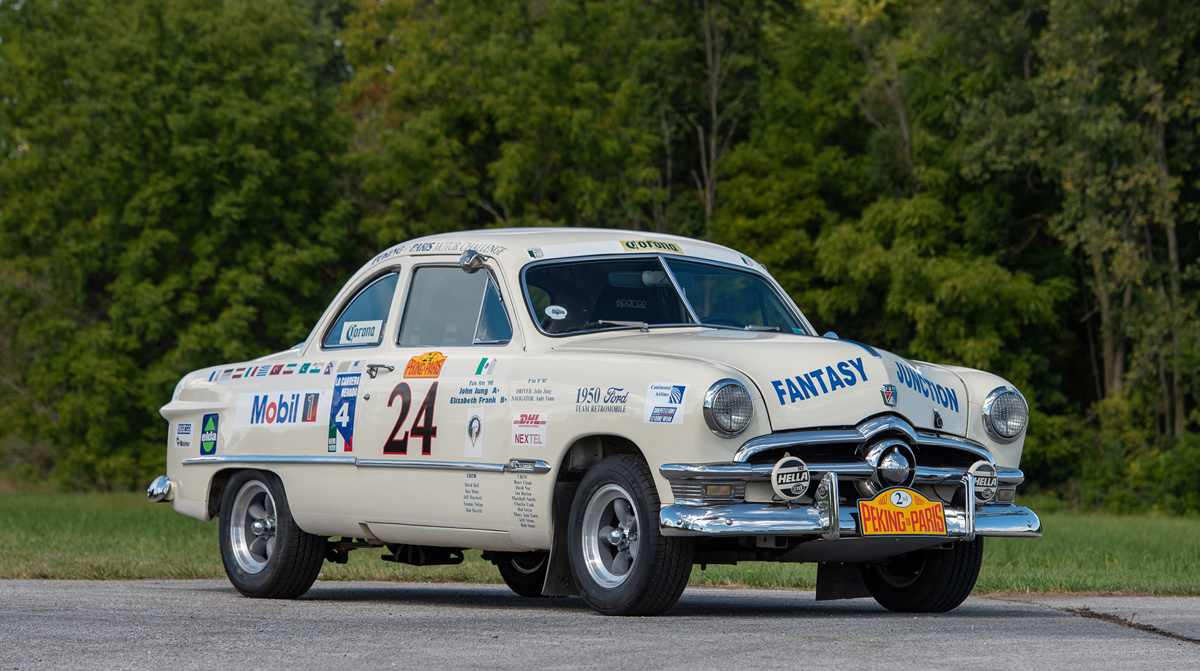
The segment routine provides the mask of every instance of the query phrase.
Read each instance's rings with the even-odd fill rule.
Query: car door
[[[503,475],[508,436],[503,414],[507,406],[507,378],[520,347],[514,340],[511,318],[494,277],[489,270],[468,273],[456,265],[417,265],[408,277],[396,341],[388,346],[389,359],[367,360],[358,419],[358,482],[364,517],[372,532],[387,540],[385,525],[501,531],[507,511]],[[410,528],[390,531],[406,542],[438,543],[441,537],[418,535]]]

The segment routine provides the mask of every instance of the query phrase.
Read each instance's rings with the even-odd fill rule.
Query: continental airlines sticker
[[[435,378],[439,377],[441,369],[447,357],[439,352],[431,352],[412,357],[406,366],[404,376],[406,378]]]
[[[933,502],[927,499],[919,492],[908,488],[896,487],[880,492],[872,500],[859,500],[858,505],[862,536],[900,536],[904,535],[927,536],[947,536],[943,507],[941,502]]]
[[[671,252],[682,253],[682,249],[677,244],[666,242],[651,240],[625,240],[620,242],[623,248],[629,251],[667,251]]]

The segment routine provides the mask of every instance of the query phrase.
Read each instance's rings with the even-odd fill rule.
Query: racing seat
[[[600,293],[593,311],[593,319],[599,320],[644,322],[648,324],[661,323],[668,323],[674,320],[668,318],[662,305],[661,290],[648,287],[622,287],[609,285]]]

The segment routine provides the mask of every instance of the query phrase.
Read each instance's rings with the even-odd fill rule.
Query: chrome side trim
[[[861,537],[856,510],[842,509],[837,511],[837,516],[823,519],[817,506],[786,507],[769,504],[740,504],[734,505],[690,506],[664,506],[660,514],[660,531],[665,536],[720,536],[727,537],[777,535],[830,537],[834,532],[831,521],[837,519],[836,532],[840,538]],[[973,514],[974,536],[1037,538],[1042,536],[1042,525],[1037,515],[1027,508],[1005,504],[984,506]],[[948,540],[966,540],[971,524],[965,510],[947,507],[945,511]]]
[[[487,463],[382,459],[360,459],[348,456],[294,456],[272,455],[213,455],[188,458],[181,462],[185,465],[210,464],[304,464],[345,465],[369,468],[390,468],[490,472],[516,472],[540,474],[547,473],[551,470],[549,463],[542,460],[522,459],[512,459],[505,464]]]
[[[850,443],[859,444],[868,442],[883,432],[899,432],[905,435],[911,443],[966,451],[994,465],[994,459],[985,447],[969,440],[926,432],[919,432],[907,422],[897,417],[885,416],[864,421],[853,429],[799,431],[762,436],[748,440],[738,449],[733,458],[734,462],[747,462],[754,456],[761,452],[791,447],[838,443]]]
[[[183,465],[205,464],[227,464],[250,463],[286,464],[321,464],[354,465],[356,461],[355,457],[347,456],[294,456],[272,455],[212,455],[188,458],[181,461]]]
[[[356,461],[357,466],[365,468],[385,468],[435,470],[498,472],[505,472],[505,464],[485,463],[454,462],[407,460],[369,459],[360,459]]]

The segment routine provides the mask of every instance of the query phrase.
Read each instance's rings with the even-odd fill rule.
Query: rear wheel
[[[541,597],[548,565],[549,552],[526,552],[524,553],[497,553],[493,560],[506,584],[516,594],[526,597]]]
[[[325,539],[305,532],[296,525],[292,517],[281,481],[274,474],[256,471],[242,471],[233,476],[227,484],[222,499],[219,534],[222,559],[226,573],[234,587],[245,596],[257,598],[295,598],[305,593],[314,582],[324,561]]]
[[[619,455],[602,460],[586,474],[574,498],[568,525],[568,547],[572,574],[582,597],[594,610],[607,615],[656,615],[673,606],[682,593],[690,576],[694,547],[691,539],[662,536],[659,531],[660,504],[651,474],[645,463],[633,456]]]
[[[950,611],[965,601],[973,589],[981,567],[983,552],[983,538],[979,537],[972,541],[955,542],[951,549],[931,549],[912,552],[862,566],[862,576],[871,594],[879,604],[890,610],[898,612],[927,612],[938,613]]]

